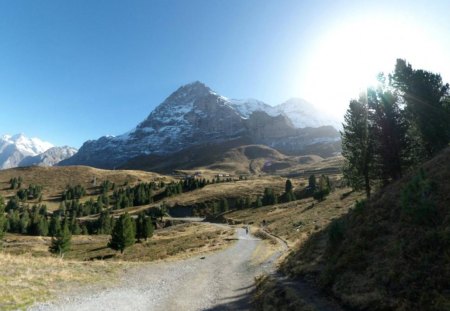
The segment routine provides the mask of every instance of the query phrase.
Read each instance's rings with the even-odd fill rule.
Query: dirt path
[[[238,239],[234,245],[220,252],[181,261],[171,262],[151,263],[140,268],[125,273],[123,278],[119,284],[110,288],[86,288],[81,292],[59,298],[56,302],[40,304],[32,307],[28,310],[72,310],[76,311],[91,310],[209,310],[247,310],[249,306],[249,294],[252,290],[255,276],[264,272],[273,272],[275,256],[262,265],[252,265],[252,256],[256,248],[262,241],[246,234],[244,229],[237,229],[236,235]]]

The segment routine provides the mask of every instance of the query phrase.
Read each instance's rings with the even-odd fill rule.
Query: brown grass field
[[[80,201],[85,201],[91,198],[96,199],[99,188],[103,181],[109,180],[119,186],[126,184],[132,185],[140,182],[161,181],[170,182],[174,178],[149,172],[128,170],[105,170],[82,166],[69,166],[67,167],[28,167],[0,170],[0,195],[8,199],[16,194],[17,189],[13,190],[9,189],[10,185],[9,180],[15,177],[22,177],[23,181],[22,188],[26,188],[31,184],[39,185],[43,186],[43,193],[42,204],[46,204],[50,211],[58,208],[61,195],[68,185],[74,186],[81,185],[86,189],[87,195]],[[37,203],[37,199],[33,201],[28,201],[30,204]],[[95,178],[96,187],[93,182]]]
[[[0,252],[0,310],[13,310],[24,308],[38,300],[42,301],[50,298],[53,294],[66,288],[79,286],[88,283],[110,283],[115,281],[124,269],[145,262],[159,260],[175,260],[222,249],[234,242],[234,229],[203,223],[185,223],[156,231],[153,237],[129,247],[121,254],[106,247],[110,237],[106,235],[90,236],[73,236],[71,249],[62,259],[56,257],[47,252],[52,238],[7,234],[4,240],[2,252]]]

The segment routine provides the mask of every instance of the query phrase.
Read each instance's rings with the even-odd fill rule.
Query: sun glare
[[[370,17],[341,24],[325,35],[319,38],[308,63],[309,80],[305,82],[304,89],[305,96],[325,111],[337,115],[342,115],[346,108],[350,99],[355,98],[369,86],[377,84],[376,77],[379,72],[391,72],[397,58],[407,58],[411,53],[422,54],[425,45],[422,39],[426,38],[421,29],[416,29],[408,21],[384,17]],[[416,44],[418,36],[421,38],[421,44]]]

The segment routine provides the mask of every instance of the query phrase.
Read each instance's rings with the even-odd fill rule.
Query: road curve
[[[166,262],[152,263],[125,273],[119,284],[109,288],[100,289],[88,288],[77,294],[63,296],[54,302],[37,304],[28,309],[33,311],[56,310],[78,311],[91,310],[185,310],[247,310],[249,306],[249,294],[253,288],[255,276],[264,272],[273,272],[275,256],[262,265],[256,266],[252,264],[251,260],[253,252],[262,241],[246,234],[244,229],[236,229],[236,235],[237,239],[236,243],[224,250],[214,253],[174,262]]]

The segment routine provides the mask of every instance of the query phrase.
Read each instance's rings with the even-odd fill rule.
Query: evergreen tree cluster
[[[113,209],[120,209],[128,207],[137,206],[148,204],[153,202],[153,192],[158,188],[155,182],[151,182],[149,183],[140,183],[132,187],[128,186],[114,191],[112,198],[114,204]]]
[[[10,188],[12,190],[16,189],[20,189],[23,181],[22,178],[23,177],[14,177],[9,180]]]
[[[345,158],[344,175],[350,186],[357,190],[364,190],[369,198],[374,185],[384,186],[402,177],[405,171],[409,170],[425,160],[430,158],[449,144],[450,140],[450,101],[449,84],[443,84],[441,75],[423,70],[415,70],[404,60],[398,59],[394,71],[387,79],[383,74],[379,76],[379,87],[371,88],[357,100],[352,100],[346,113],[342,133],[342,153]]]
[[[81,198],[86,195],[86,191],[84,187],[80,185],[75,185],[77,186],[67,186],[67,189],[63,192],[62,196],[62,200],[64,201],[71,200],[76,200]]]
[[[2,239],[7,229],[7,223],[5,215],[5,206],[3,197],[0,194],[0,240]]]
[[[41,198],[43,187],[39,185],[28,185],[30,186],[26,189],[19,189],[16,194],[18,198],[22,201],[32,200],[36,199]]]

